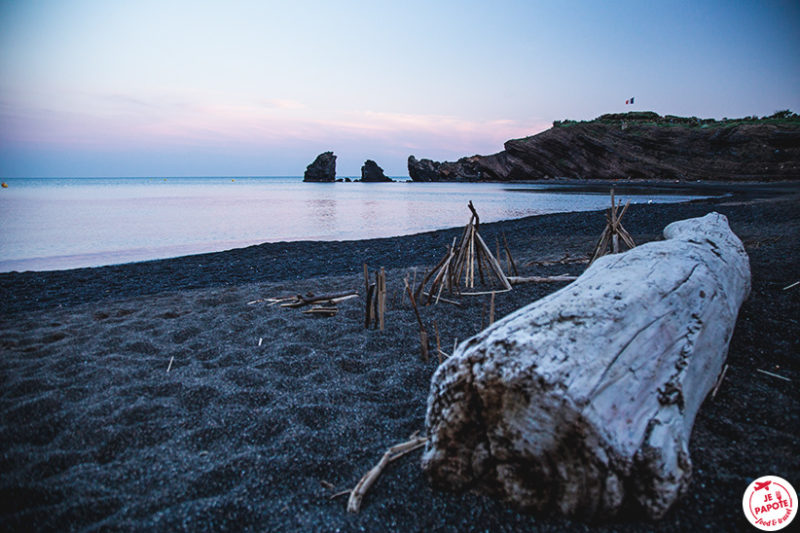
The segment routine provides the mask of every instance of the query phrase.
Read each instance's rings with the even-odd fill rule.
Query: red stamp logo
[[[787,526],[796,517],[798,504],[796,492],[790,483],[782,478],[775,476],[763,476],[753,481],[745,491],[742,503],[744,514],[753,526],[765,531],[777,531]]]

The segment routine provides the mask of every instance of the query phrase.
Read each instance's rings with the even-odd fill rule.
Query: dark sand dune
[[[423,428],[428,383],[437,363],[420,361],[416,321],[409,307],[401,303],[402,278],[414,268],[432,265],[459,229],[400,238],[334,243],[278,243],[222,253],[96,269],[0,275],[0,527],[5,530],[94,530],[447,531],[589,530],[650,531],[655,527],[631,513],[592,527],[560,518],[524,515],[481,495],[433,492],[422,474],[417,453],[392,464],[367,496],[360,515],[345,512],[346,497],[330,500],[329,482],[339,490],[351,488],[387,448]],[[799,278],[800,211],[796,197],[754,203],[746,198],[632,207],[623,222],[638,241],[655,239],[667,223],[717,210],[727,215],[733,228],[746,243],[753,270],[753,293],[742,309],[731,346],[727,376],[715,400],[707,400],[698,417],[690,447],[695,470],[691,492],[656,527],[674,532],[706,526],[723,531],[747,528],[741,509],[741,494],[755,476],[777,474],[800,486],[797,456],[800,428],[798,381],[800,377],[800,288],[781,290]],[[482,226],[481,232],[490,243],[504,229],[519,262],[588,253],[602,228],[601,214],[548,215]],[[385,332],[363,329],[363,298],[344,301],[336,318],[306,318],[298,310],[246,302],[270,296],[363,289],[362,264],[388,267],[388,307]],[[486,298],[474,297],[463,309],[443,304],[422,310],[430,331],[436,320],[445,352],[480,329],[485,321]],[[526,285],[497,297],[498,317],[559,288],[562,284]],[[581,266],[524,267],[529,275],[580,273]],[[793,379],[790,383],[756,372],[758,367]]]

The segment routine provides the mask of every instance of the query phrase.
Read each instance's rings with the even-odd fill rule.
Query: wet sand
[[[0,274],[0,525],[6,530],[271,531],[520,531],[681,531],[707,526],[717,530],[749,529],[741,510],[742,493],[752,478],[775,473],[800,487],[800,465],[797,460],[800,438],[800,286],[782,290],[799,279],[800,207],[797,195],[752,192],[738,196],[680,204],[631,206],[622,222],[638,243],[658,238],[666,223],[717,211],[726,215],[752,260],[753,291],[741,310],[728,356],[729,369],[716,397],[701,408],[689,446],[695,471],[689,494],[655,525],[632,513],[589,525],[557,517],[524,515],[486,496],[432,490],[421,471],[418,451],[390,466],[366,497],[359,515],[345,512],[346,496],[330,500],[331,493],[352,488],[388,447],[423,429],[429,382],[438,361],[421,361],[416,320],[402,293],[403,278],[436,263],[460,228],[404,237],[363,241],[276,243],[219,253],[110,267],[53,272]],[[586,265],[533,266],[532,261],[587,255],[603,227],[600,212],[541,216],[481,225],[481,233],[490,244],[504,231],[523,275],[579,274]],[[487,324],[487,298],[472,297],[460,308],[444,304],[421,309],[430,332],[436,321],[445,352]],[[358,289],[363,297],[343,302],[335,318],[307,318],[299,310],[248,302],[268,297]],[[362,263],[387,268],[388,298],[385,331],[364,330]],[[497,297],[497,317],[563,287],[565,283],[525,284]],[[789,382],[758,372],[758,368],[789,378]]]

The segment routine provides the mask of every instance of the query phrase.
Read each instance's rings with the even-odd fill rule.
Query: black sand
[[[432,491],[419,466],[419,451],[391,465],[367,496],[360,515],[345,512],[346,497],[330,500],[333,490],[351,489],[387,448],[423,428],[428,384],[437,362],[421,362],[416,324],[411,309],[400,301],[403,276],[436,262],[459,229],[388,239],[327,243],[277,243],[220,253],[112,267],[57,272],[0,274],[0,528],[7,530],[64,530],[453,531],[619,531],[748,530],[741,508],[742,493],[752,479],[771,473],[785,478],[799,488],[800,381],[800,286],[782,290],[799,279],[800,213],[797,194],[763,195],[758,190],[744,196],[676,205],[632,206],[623,222],[639,243],[658,238],[666,223],[716,210],[726,215],[751,257],[753,292],[741,310],[727,361],[731,365],[715,399],[707,399],[696,422],[690,448],[695,471],[690,492],[658,524],[648,523],[632,512],[592,526],[556,517],[524,515],[481,495]],[[589,253],[602,227],[602,214],[583,213],[553,215],[482,225],[481,233],[491,244],[500,230],[507,234],[518,263]],[[363,298],[343,302],[336,318],[304,318],[298,310],[247,302],[263,297],[363,288],[362,263],[387,268],[389,296],[386,332],[363,329]],[[464,309],[442,304],[422,310],[430,331],[436,320],[445,352],[481,328],[487,299],[475,296]],[[565,284],[525,285],[497,298],[499,317]],[[580,273],[582,265],[523,268],[525,275]],[[793,380],[789,382],[756,371],[763,369]]]

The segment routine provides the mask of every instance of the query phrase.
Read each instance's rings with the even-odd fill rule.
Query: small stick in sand
[[[442,358],[442,353],[440,341],[440,336],[438,328],[438,325],[436,321],[434,321],[434,326],[436,337],[436,341],[437,353],[440,366],[443,361]]]
[[[378,292],[377,295],[378,317],[379,328],[382,332],[384,329],[385,316],[386,298],[386,276],[384,267],[381,267],[379,273],[377,273],[377,288]]]
[[[258,346],[260,347],[262,346],[263,338],[260,337],[258,342]]]
[[[507,278],[512,285],[526,283],[544,283],[568,281],[573,281],[577,279],[577,276],[562,274],[564,275],[548,276],[532,276],[526,277],[514,276],[510,276]]]
[[[726,364],[723,369],[717,381],[717,382],[712,391],[711,397],[712,401],[716,396],[717,392],[721,385],[724,379],[729,365],[727,364]]]
[[[758,371],[769,376],[784,380],[789,382],[793,381],[791,379],[771,372],[765,370],[759,369],[755,369]]]
[[[427,437],[415,437],[403,443],[390,447],[384,454],[376,466],[371,469],[364,475],[350,494],[347,506],[349,512],[358,512],[360,508],[362,500],[366,493],[374,483],[388,464],[411,452],[424,446],[427,441]]]
[[[495,292],[492,292],[491,295],[490,299],[489,316],[489,326],[493,325],[494,320],[495,310]]]
[[[330,307],[326,306],[315,306],[310,309],[302,311],[304,315],[318,315],[322,316],[329,317],[335,316],[338,312],[338,308],[335,306]]]
[[[424,361],[427,362],[429,358],[428,353],[428,335],[425,329],[418,310],[411,287],[409,285],[407,279],[404,279],[405,287],[408,294],[419,325],[420,331],[421,352]]]
[[[797,281],[783,288],[782,290],[788,290],[796,286],[800,285],[800,281]]]
[[[493,293],[503,293],[508,292],[512,289],[499,289],[501,290],[490,291],[468,292],[462,293],[463,296],[478,296],[489,295]]]
[[[436,302],[440,301],[459,307],[461,306],[461,302],[443,297],[441,297],[437,296],[436,301]],[[422,295],[430,299],[431,295],[431,294],[427,292],[423,292]]]
[[[507,269],[510,275],[513,272],[514,275],[518,275],[518,271],[514,261],[507,241],[505,231],[502,234],[506,256],[507,262]]]
[[[174,356],[171,356],[170,362],[169,362],[167,370],[167,373],[169,373],[174,360]]]
[[[369,284],[366,295],[365,320],[364,324],[366,329],[369,328],[372,321],[373,311],[373,306],[372,302],[375,288],[375,284]]]

